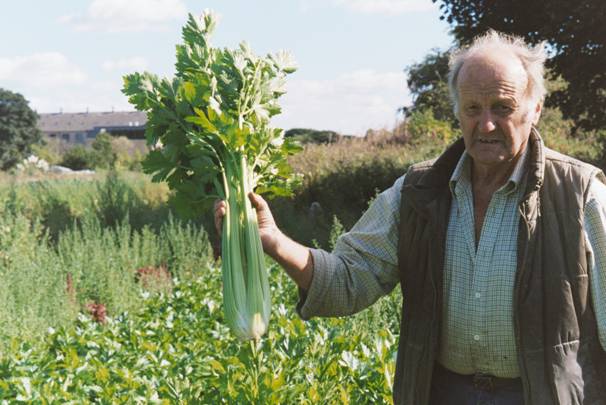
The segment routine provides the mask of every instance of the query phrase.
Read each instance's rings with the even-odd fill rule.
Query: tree
[[[108,133],[99,133],[95,138],[91,145],[93,151],[94,161],[93,163],[94,167],[108,169],[114,168],[117,159],[117,155],[112,146],[112,141],[113,137]]]
[[[340,140],[342,136],[338,133],[333,131],[327,130],[317,130],[306,128],[295,128],[287,130],[284,134],[286,138],[290,138],[302,144],[312,143],[317,144],[327,144],[336,142]]]
[[[0,88],[0,169],[6,170],[12,167],[25,158],[31,151],[31,145],[41,142],[41,133],[37,126],[38,115],[29,107],[28,102],[21,94],[16,93]]]
[[[547,102],[560,108],[566,118],[573,118],[579,126],[586,129],[596,129],[606,127],[606,39],[606,25],[603,20],[606,13],[606,0],[548,0],[431,0],[439,3],[442,11],[441,19],[445,19],[453,27],[452,31],[459,42],[468,44],[473,37],[484,32],[490,28],[500,31],[521,36],[531,43],[547,41],[554,56],[546,63],[553,78],[561,77],[568,83],[568,87],[554,91],[548,98]]]
[[[456,118],[454,114],[447,83],[449,52],[436,49],[432,49],[422,62],[413,64],[405,69],[408,75],[407,86],[413,97],[413,105],[408,107],[402,107],[401,109],[407,117],[415,112],[423,112],[430,109],[433,111],[433,115],[436,119],[449,122],[456,126],[458,125]]]

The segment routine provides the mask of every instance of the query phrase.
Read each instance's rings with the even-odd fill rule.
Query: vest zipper
[[[527,253],[530,240],[530,225],[527,217],[529,210],[529,204],[527,199],[520,205],[519,210],[520,214],[525,226],[526,233],[524,255],[519,269],[518,270],[514,290],[514,303],[515,307],[514,314],[514,325],[516,342],[518,347],[518,361],[520,369],[520,374],[524,395],[524,403],[527,405],[531,405],[530,398],[530,392],[528,380],[528,374],[522,351],[522,337],[520,332],[519,307],[520,284],[526,269]],[[520,248],[518,244],[518,255]]]

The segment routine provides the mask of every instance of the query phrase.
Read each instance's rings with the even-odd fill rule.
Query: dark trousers
[[[433,375],[431,389],[431,397],[429,405],[523,405],[523,393],[521,379],[497,379],[486,376],[465,376],[451,372],[436,364]]]

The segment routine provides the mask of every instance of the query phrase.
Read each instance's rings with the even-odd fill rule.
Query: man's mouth
[[[478,142],[484,144],[495,144],[500,142],[499,140],[491,139],[478,139]]]

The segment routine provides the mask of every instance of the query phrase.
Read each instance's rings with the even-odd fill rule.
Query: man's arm
[[[598,333],[602,347],[606,352],[606,185],[596,178],[594,178],[591,183],[585,208],[584,218],[585,226],[585,236],[591,252],[589,266],[590,278],[589,276],[590,287],[597,324]]]
[[[397,247],[399,220],[400,194],[403,181],[403,176],[389,189],[379,195],[352,229],[338,239],[335,250],[331,253],[318,249],[310,249],[291,240],[278,229],[264,200],[259,196],[251,195],[251,200],[258,213],[260,232],[265,252],[284,267],[288,274],[300,288],[300,301],[296,308],[303,319],[308,319],[314,316],[340,316],[352,314],[366,308],[382,296],[390,292],[398,281],[397,256]],[[215,210],[216,227],[220,228],[221,219],[225,212],[225,203],[219,203]]]

